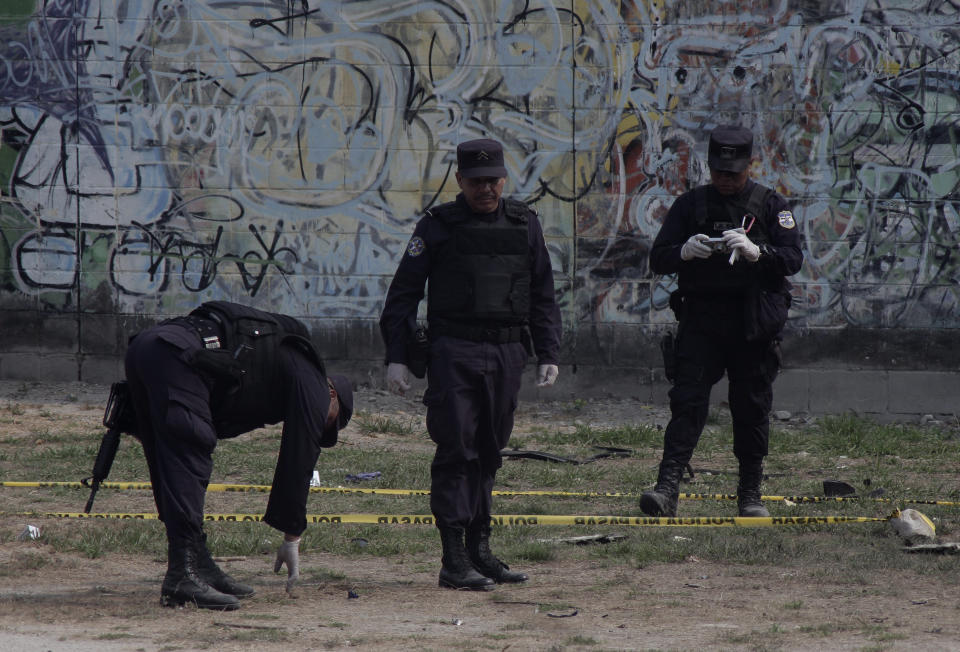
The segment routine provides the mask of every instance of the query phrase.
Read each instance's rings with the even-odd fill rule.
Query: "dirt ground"
[[[786,571],[776,566],[720,564],[689,556],[682,564],[650,564],[638,569],[586,561],[574,565],[555,560],[522,568],[531,574],[530,582],[482,593],[438,589],[435,560],[339,556],[313,552],[303,555],[300,566],[321,566],[344,580],[300,582],[293,599],[284,593],[282,577],[272,574],[272,559],[265,556],[220,560],[228,572],[254,585],[258,593],[235,612],[222,613],[188,608],[168,609],[159,607],[159,587],[166,563],[144,555],[110,555],[92,560],[80,554],[61,554],[37,542],[10,540],[26,526],[23,517],[1,515],[0,530],[0,650],[86,652],[192,650],[464,650],[707,650],[960,650],[960,600],[954,583],[932,574],[922,585],[895,568],[866,585],[826,578],[815,569]],[[58,411],[98,423],[108,388],[78,384],[46,385],[0,381],[0,407],[14,401],[23,408],[21,424],[40,411]],[[591,424],[629,423],[641,415],[646,423],[667,423],[666,408],[627,401],[595,401],[575,417]],[[423,408],[413,400],[393,398],[381,391],[360,389],[356,397],[359,411],[416,413]],[[570,414],[539,403],[521,410],[519,425],[553,419],[573,422]],[[40,570],[22,562],[38,552],[49,556]],[[872,632],[882,625],[884,630],[904,633],[879,642]],[[824,636],[810,625],[848,623]]]

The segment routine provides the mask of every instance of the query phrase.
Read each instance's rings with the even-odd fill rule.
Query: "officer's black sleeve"
[[[321,451],[320,444],[329,409],[330,399],[326,378],[316,364],[298,347],[284,344],[279,347],[278,357],[284,384],[283,426],[279,454],[264,519],[267,524],[287,534],[300,535],[306,528],[307,503],[312,475]]]
[[[534,348],[539,364],[559,364],[559,353],[562,328],[560,312],[557,302],[551,260],[545,242],[541,224],[536,216],[530,216],[528,234],[532,254],[531,259],[531,289],[530,328],[534,343]]]
[[[803,258],[799,229],[787,200],[777,193],[768,200],[767,209],[767,228],[769,243],[763,247],[759,261],[763,275],[784,277],[796,274],[802,266]]]
[[[407,353],[407,344],[413,333],[419,304],[424,296],[424,290],[430,269],[431,245],[431,218],[425,216],[418,223],[402,257],[387,293],[379,324],[386,351],[385,362],[408,364]]]
[[[693,233],[689,232],[689,218],[693,210],[693,192],[688,192],[676,199],[669,210],[655,239],[650,252],[650,269],[652,273],[663,275],[676,273],[683,262],[680,254],[682,247]]]

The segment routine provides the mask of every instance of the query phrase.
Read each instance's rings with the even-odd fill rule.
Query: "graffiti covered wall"
[[[375,361],[382,355],[376,324],[385,291],[414,224],[424,208],[455,195],[452,152],[459,140],[496,137],[507,149],[508,193],[532,204],[541,215],[553,260],[565,321],[565,362],[573,364],[654,364],[654,334],[674,320],[666,304],[674,279],[650,276],[646,254],[673,197],[706,180],[705,134],[722,121],[746,123],[756,135],[754,177],[792,198],[807,260],[797,278],[790,328],[807,337],[853,330],[892,340],[913,333],[958,329],[960,132],[960,10],[951,2],[761,0],[641,1],[462,0],[8,0],[0,10],[0,310],[3,318],[0,377],[48,375],[95,380],[114,375],[126,335],[141,324],[184,312],[205,299],[227,299],[305,317],[331,357]]]

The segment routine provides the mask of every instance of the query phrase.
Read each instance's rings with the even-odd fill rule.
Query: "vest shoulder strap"
[[[504,200],[504,211],[506,216],[513,221],[523,224],[527,223],[531,215],[535,216],[537,213],[524,202],[510,198]]]
[[[772,189],[755,182],[745,206],[745,212],[752,215],[758,219],[762,216],[766,203],[774,191]]]
[[[425,214],[431,217],[446,223],[456,222],[460,212],[455,209],[456,203],[454,202],[448,202],[446,203],[437,205],[430,208],[425,211]]]
[[[694,188],[694,198],[696,218],[697,231],[702,231],[704,226],[708,222],[707,190],[708,186],[702,185]]]

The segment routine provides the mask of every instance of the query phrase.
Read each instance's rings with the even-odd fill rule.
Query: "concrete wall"
[[[117,376],[127,334],[209,299],[228,299],[304,317],[333,365],[378,380],[382,350],[376,324],[384,293],[414,224],[424,208],[455,195],[453,150],[458,141],[483,136],[498,138],[507,148],[508,193],[531,203],[541,214],[553,260],[565,327],[562,392],[661,396],[664,385],[655,340],[673,321],[665,303],[675,279],[650,275],[646,257],[663,215],[675,196],[706,179],[705,136],[718,122],[742,122],[757,134],[755,178],[792,198],[807,260],[796,281],[785,372],[778,384],[777,401],[797,409],[864,409],[871,412],[954,412],[958,375],[958,200],[960,120],[960,14],[953,3],[897,1],[548,1],[217,0],[5,0],[0,12],[0,378],[107,381]]]

